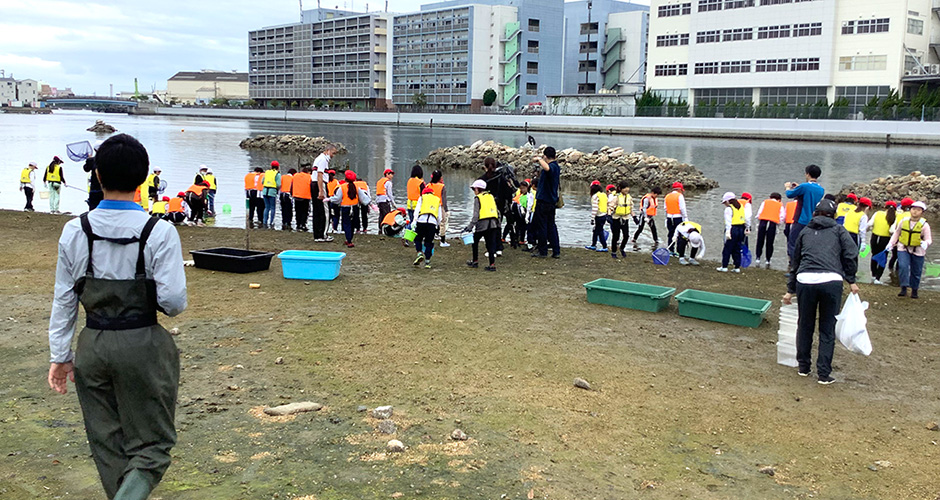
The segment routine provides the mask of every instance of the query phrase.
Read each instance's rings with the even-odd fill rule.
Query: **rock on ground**
[[[919,171],[914,171],[906,175],[902,176],[887,175],[865,183],[854,183],[843,187],[839,194],[844,195],[853,192],[860,197],[867,197],[871,199],[876,210],[883,208],[886,201],[891,200],[898,201],[906,196],[915,200],[926,202],[929,214],[940,210],[940,178],[935,175],[926,176]]]
[[[926,425],[926,429],[932,431],[940,431],[940,425],[936,422],[930,422]]]
[[[573,382],[573,383],[575,387],[587,390],[593,390],[590,384],[585,380],[581,378],[575,378]]]
[[[242,149],[259,149],[263,150],[316,155],[320,154],[327,146],[331,144],[337,147],[337,152],[342,154],[348,152],[345,146],[340,143],[329,140],[323,137],[310,137],[303,135],[260,135],[255,137],[247,138],[241,141],[239,145]]]
[[[468,435],[458,428],[451,432],[451,439],[460,441],[464,441],[468,439]]]
[[[377,407],[373,409],[372,414],[373,418],[380,419],[387,419],[391,417],[393,413],[393,406],[389,405]]]
[[[396,453],[405,451],[405,445],[401,441],[392,439],[394,440],[389,440],[386,447],[386,451]]]
[[[388,419],[384,420],[381,420],[378,425],[377,428],[380,433],[387,434],[395,434],[397,431],[397,426],[394,421]]]
[[[95,124],[87,129],[85,130],[97,133],[113,133],[117,130],[112,126],[105,123],[101,120],[96,120]]]
[[[274,407],[268,407],[263,410],[264,413],[271,416],[282,416],[311,411],[317,411],[321,409],[322,405],[312,402],[298,402]]]

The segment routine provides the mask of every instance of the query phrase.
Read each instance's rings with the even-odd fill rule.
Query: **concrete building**
[[[187,104],[208,104],[212,99],[221,98],[232,100],[248,100],[249,94],[248,73],[226,72],[206,70],[196,72],[179,72],[167,80],[167,99],[172,102]]]
[[[9,106],[11,102],[16,101],[16,81],[12,78],[0,78],[0,105],[5,106]]]
[[[249,32],[249,93],[252,99],[264,104],[274,100],[297,102],[305,107],[317,102],[323,104],[345,102],[351,106],[382,109],[386,107],[388,51],[388,15],[380,13],[368,14],[329,9],[303,10],[303,22],[261,29]]]
[[[13,78],[8,78],[0,76],[0,105],[7,106],[36,106],[40,97],[40,89],[39,82],[31,79],[17,80]]]
[[[616,0],[584,0],[564,3],[564,70],[563,93],[568,95],[577,94],[592,94],[604,91],[623,93],[629,93],[641,88],[645,75],[646,39],[650,7]]]
[[[887,1],[883,0],[651,0],[647,87],[668,98],[689,100],[692,105],[706,101],[720,106],[729,102],[763,104],[811,105],[823,100],[831,103],[840,98],[848,99],[852,112],[856,112],[873,97],[884,97],[894,88],[907,95],[924,83],[937,83],[940,66],[936,46],[931,44],[931,34],[940,35],[940,19],[932,13],[939,7],[934,0]]]

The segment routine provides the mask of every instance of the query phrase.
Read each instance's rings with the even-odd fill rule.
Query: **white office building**
[[[931,33],[940,35],[937,0],[651,0],[647,70],[647,87],[666,98],[684,99],[694,106],[701,102],[711,102],[720,106],[729,102],[763,104],[811,105],[823,100],[830,104],[841,98],[848,99],[852,112],[856,112],[874,96],[883,97],[894,89],[908,96],[924,83],[935,85],[940,81],[940,64],[935,45],[931,45]]]

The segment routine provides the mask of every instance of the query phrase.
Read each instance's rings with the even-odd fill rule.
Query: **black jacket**
[[[802,272],[832,272],[840,274],[850,284],[855,283],[857,268],[858,248],[845,228],[830,217],[820,216],[815,216],[800,233],[796,241],[791,264],[791,271],[787,287],[789,293],[796,293],[797,275]]]

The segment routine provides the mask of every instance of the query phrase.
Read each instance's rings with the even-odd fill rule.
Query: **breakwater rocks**
[[[112,126],[105,123],[101,120],[96,120],[95,124],[87,129],[85,130],[92,132],[103,134],[108,134],[116,132],[116,129]]]
[[[867,197],[873,200],[876,209],[880,209],[887,200],[893,200],[897,201],[905,197],[909,197],[915,200],[923,201],[927,204],[928,210],[935,215],[940,209],[940,178],[935,175],[924,175],[919,171],[914,171],[909,174],[902,176],[895,176],[891,175],[873,180],[867,183],[856,183],[842,187],[840,194],[844,195],[854,191],[859,197]]]
[[[341,144],[337,142],[331,141],[323,137],[310,137],[303,135],[262,135],[242,140],[239,145],[243,149],[256,149],[314,155],[321,153],[330,144],[334,145],[337,149],[337,153],[347,153],[347,149]]]
[[[641,152],[627,152],[620,148],[605,147],[587,154],[571,148],[557,151],[557,160],[561,168],[562,179],[586,181],[598,180],[605,184],[611,183],[616,184],[625,179],[634,188],[644,190],[657,186],[667,189],[676,181],[682,182],[687,190],[705,190],[718,187],[718,183],[706,177],[696,168],[672,158],[660,158]],[[482,171],[484,159],[492,155],[497,161],[513,165],[519,179],[532,176],[535,170],[533,157],[541,152],[545,146],[538,148],[529,147],[515,148],[491,141],[478,141],[470,146],[456,146],[434,150],[420,164],[425,167],[434,169],[443,168],[474,169]]]

